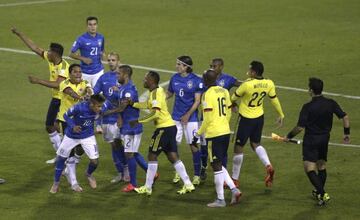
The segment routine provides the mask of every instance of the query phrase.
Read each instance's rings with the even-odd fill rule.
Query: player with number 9
[[[250,137],[250,144],[252,148],[256,153],[266,168],[267,174],[265,178],[265,184],[268,188],[272,185],[274,173],[274,170],[271,164],[265,148],[260,144],[262,131],[264,120],[263,100],[267,95],[270,99],[272,104],[275,108],[279,115],[277,121],[281,127],[282,126],[284,115],[279,100],[276,95],[275,86],[272,80],[263,78],[264,67],[262,63],[258,61],[252,61],[249,67],[248,73],[247,73],[250,78],[240,85],[240,86],[231,97],[233,103],[240,98],[239,115],[240,119],[236,135],[236,139],[234,151],[233,164],[233,170],[232,177],[235,183],[238,185],[238,181],[243,160],[243,148]]]

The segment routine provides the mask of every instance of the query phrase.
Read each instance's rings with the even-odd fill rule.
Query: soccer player
[[[50,75],[50,80],[44,80],[33,76],[29,76],[30,83],[34,84],[38,84],[52,89],[52,98],[49,105],[45,123],[46,129],[49,135],[50,142],[52,143],[53,147],[56,151],[60,145],[61,141],[61,137],[57,130],[56,122],[56,118],[59,111],[61,100],[60,102],[59,84],[68,77],[68,73],[69,65],[66,60],[62,59],[63,51],[63,46],[57,43],[51,43],[48,51],[45,50],[36,45],[33,41],[15,27],[11,27],[11,31],[21,39],[25,44],[28,47],[34,52],[42,58],[48,62]],[[46,161],[46,163],[52,163],[56,162],[54,157],[53,159]]]
[[[144,87],[150,90],[149,99],[145,102],[129,102],[134,108],[145,109],[149,109],[150,113],[142,118],[130,122],[130,126],[134,126],[138,123],[144,123],[150,121],[154,121],[156,129],[153,134],[149,149],[148,158],[148,167],[146,175],[146,182],[144,186],[135,189],[136,193],[150,195],[152,194],[152,187],[156,173],[157,173],[158,165],[157,157],[163,150],[168,159],[172,164],[184,183],[184,186],[176,193],[183,194],[191,192],[196,189],[195,188],[187,174],[186,169],[183,162],[178,158],[176,137],[177,129],[175,124],[168,110],[166,102],[166,94],[163,88],[159,87],[160,75],[154,71],[149,71],[146,75],[144,81]]]
[[[228,74],[223,72],[224,64],[224,62],[222,58],[213,58],[210,64],[210,68],[217,74],[216,85],[222,87],[226,89],[230,92],[231,88],[235,87],[239,87],[241,83],[239,80],[232,76]],[[208,155],[208,150],[207,146],[206,141],[204,141],[203,137],[200,138],[201,148],[201,157],[202,163],[201,161],[202,166],[201,169],[200,176],[202,180],[205,180],[207,175],[206,174]],[[227,166],[227,154],[226,154],[223,159],[222,164],[226,169]]]
[[[176,68],[177,72],[172,77],[169,84],[167,94],[167,99],[171,98],[175,93],[175,100],[172,115],[172,117],[175,122],[177,129],[176,141],[180,145],[183,134],[185,135],[186,143],[189,144],[193,156],[194,176],[192,183],[199,186],[200,182],[201,156],[201,152],[197,147],[192,145],[193,134],[198,128],[198,111],[197,109],[200,103],[201,96],[203,85],[201,78],[194,74],[192,68],[193,62],[190,56],[179,56],[176,61]],[[177,172],[172,182],[177,183],[180,181],[179,174]]]
[[[77,104],[71,108],[64,114],[64,118],[67,124],[65,135],[57,152],[56,165],[54,175],[54,182],[50,190],[50,193],[57,193],[59,189],[60,178],[67,158],[68,158],[72,149],[76,146],[80,144],[89,158],[90,162],[87,169],[86,174],[91,188],[95,189],[97,186],[95,178],[92,174],[97,169],[99,153],[94,133],[94,120],[100,115],[102,106],[106,98],[99,94],[91,96],[89,101],[85,101]]]
[[[93,91],[92,91],[91,86],[87,81],[82,79],[81,69],[79,64],[72,64],[69,68],[69,78],[61,82],[59,88],[61,96],[61,102],[60,109],[57,120],[61,126],[63,134],[64,136],[67,125],[64,118],[64,114],[74,105],[80,101],[84,100],[92,95]],[[71,153],[69,158],[66,162],[66,168],[64,172],[70,184],[72,189],[77,192],[81,192],[82,190],[78,183],[76,176],[76,165],[79,161],[80,157],[83,153],[82,145],[77,145]]]
[[[118,173],[111,181],[111,183],[117,183],[122,180],[129,181],[129,173],[127,163],[124,152],[124,147],[121,141],[120,133],[119,129],[117,125],[118,113],[112,113],[104,116],[100,119],[103,133],[103,137],[105,141],[111,145],[112,149],[112,155],[113,161]],[[117,74],[116,70],[120,63],[120,56],[116,53],[113,52],[108,54],[108,63],[110,70],[101,76],[98,80],[94,88],[94,94],[102,93],[106,98],[107,102],[106,103],[107,109],[114,108],[118,102],[117,98],[119,93]]]
[[[2,184],[6,182],[5,179],[1,179],[0,177],[0,184]]]
[[[202,108],[204,120],[200,128],[195,134],[192,144],[196,144],[200,135],[205,134],[206,140],[211,150],[210,159],[211,164],[214,171],[214,181],[217,194],[217,199],[212,203],[207,204],[208,207],[225,207],[226,203],[224,199],[224,182],[227,183],[232,192],[231,204],[239,203],[238,202],[241,196],[241,192],[236,187],[225,167],[221,165],[223,158],[227,153],[230,137],[230,130],[229,123],[231,116],[231,108],[232,104],[230,98],[229,92],[225,89],[216,85],[217,74],[212,70],[208,70],[203,75],[203,80],[205,85],[208,89],[202,96]]]
[[[266,168],[267,174],[265,178],[265,184],[267,187],[271,187],[273,181],[274,171],[273,167],[270,162],[268,155],[265,149],[260,143],[261,139],[262,130],[264,122],[264,118],[263,101],[266,95],[269,97],[279,116],[277,119],[277,123],[282,127],[284,116],[279,100],[276,95],[275,86],[272,80],[263,78],[264,67],[262,63],[258,61],[252,61],[247,74],[251,77],[244,82],[243,82],[231,97],[233,103],[240,98],[241,100],[239,108],[239,115],[240,119],[236,136],[236,141],[234,151],[232,177],[237,186],[244,155],[243,154],[243,149],[248,139],[250,138],[250,145]]]
[[[303,147],[302,152],[304,169],[311,183],[315,188],[312,193],[315,198],[318,199],[318,205],[325,205],[330,199],[330,195],[324,191],[325,184],[327,177],[326,165],[328,148],[328,144],[332,127],[333,118],[333,114],[343,121],[344,133],[344,138],[343,136],[344,143],[350,143],[350,130],[349,119],[346,113],[341,108],[336,101],[326,98],[322,95],[323,85],[323,81],[317,78],[309,78],[309,90],[312,100],[302,106],[297,125],[286,135],[286,141],[294,137],[303,130],[305,129],[305,134],[303,140]]]
[[[83,78],[89,82],[94,87],[96,83],[99,78],[104,72],[104,68],[101,62],[102,59],[106,59],[105,49],[105,45],[104,36],[97,32],[98,22],[97,17],[90,16],[86,19],[87,27],[87,32],[77,38],[72,47],[71,52],[69,56],[74,59],[81,61],[81,68],[83,72]],[[76,53],[79,49],[80,54]]]
[[[148,168],[148,164],[142,155],[138,151],[140,145],[143,128],[142,124],[138,124],[133,127],[130,126],[129,122],[131,121],[138,120],[139,116],[139,110],[131,106],[127,106],[120,114],[122,125],[120,129],[121,138],[125,146],[125,153],[127,160],[128,167],[130,176],[130,183],[121,190],[124,192],[129,192],[134,191],[135,187],[137,187],[136,176],[137,168],[137,164],[146,172]],[[120,103],[124,100],[130,99],[132,103],[133,102],[138,102],[138,93],[136,88],[131,79],[132,74],[133,70],[129,65],[121,65],[118,69],[117,73],[118,81],[121,85],[118,98]]]

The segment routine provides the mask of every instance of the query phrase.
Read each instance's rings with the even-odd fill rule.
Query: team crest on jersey
[[[224,80],[220,80],[219,83],[219,84],[222,88],[223,86],[224,88],[225,82]]]
[[[187,84],[187,86],[190,90],[193,86],[193,82],[192,81],[188,81]]]

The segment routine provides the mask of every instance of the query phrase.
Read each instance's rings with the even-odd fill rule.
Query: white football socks
[[[214,180],[217,196],[218,199],[223,200],[224,200],[224,177],[223,173],[224,174],[222,170],[220,171],[218,171],[214,172]]]
[[[240,175],[240,172],[243,161],[244,156],[242,152],[241,154],[235,154],[233,158],[232,176],[233,179],[238,180]]]
[[[230,189],[232,189],[236,187],[228,172],[226,168],[222,166],[223,175],[225,183],[227,184]]]
[[[60,134],[56,131],[52,132],[54,133],[49,133],[49,138],[52,144],[54,149],[55,149],[56,152],[57,150],[58,149],[60,145],[62,140]]]
[[[177,160],[179,161],[176,161],[173,165],[176,171],[177,172],[184,183],[186,185],[190,185],[192,184],[188,175],[186,171],[186,169],[182,161],[181,160]]]
[[[154,178],[156,174],[158,167],[158,162],[156,161],[149,161],[148,164],[148,168],[146,174],[146,181],[145,185],[148,189],[152,189],[153,181],[154,183]]]
[[[261,161],[264,165],[265,166],[266,166],[270,165],[270,161],[268,157],[267,153],[264,147],[262,146],[258,146],[255,150],[256,153]]]
[[[78,184],[77,178],[76,175],[76,166],[75,159],[74,157],[70,157],[67,162],[66,166],[68,170],[69,174],[69,177],[71,186],[73,186],[77,184]]]

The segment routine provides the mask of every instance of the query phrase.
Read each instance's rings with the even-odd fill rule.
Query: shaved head
[[[205,86],[209,86],[216,85],[216,80],[218,75],[217,74],[214,70],[210,69],[204,72],[206,73],[203,74],[203,78],[205,85]]]

